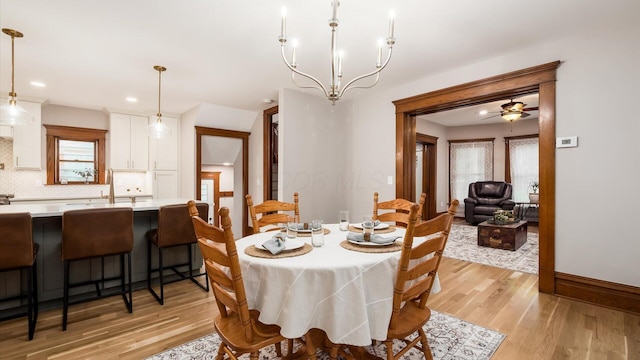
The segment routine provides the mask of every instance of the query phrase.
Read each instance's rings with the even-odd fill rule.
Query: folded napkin
[[[383,245],[389,244],[393,242],[397,239],[401,237],[397,235],[386,236],[386,237],[378,234],[370,235],[370,242]],[[349,232],[347,235],[347,240],[358,242],[364,242],[364,234],[360,233]]]
[[[286,248],[285,244],[286,234],[280,232],[276,234],[272,237],[272,238],[266,241],[262,244],[263,247],[268,250],[274,255],[276,255]]]

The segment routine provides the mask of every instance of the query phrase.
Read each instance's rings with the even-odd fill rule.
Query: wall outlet
[[[389,175],[391,176],[388,176],[388,185],[393,185],[393,176]]]
[[[440,207],[444,207],[445,203],[444,205],[444,202],[440,202]]]

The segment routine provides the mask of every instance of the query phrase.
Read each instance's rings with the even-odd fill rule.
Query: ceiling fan
[[[498,116],[500,116],[504,119],[511,122],[531,115],[525,111],[535,111],[539,109],[538,107],[525,108],[526,104],[522,102],[518,101],[514,102],[511,98],[509,102],[501,105],[502,110],[498,112],[499,114],[482,119],[485,120]]]

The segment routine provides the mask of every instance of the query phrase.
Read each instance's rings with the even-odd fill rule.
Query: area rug
[[[479,360],[490,359],[504,339],[505,335],[467,322],[448,315],[432,311],[432,316],[429,322],[424,327],[435,360]],[[179,360],[214,359],[221,339],[215,333],[176,347],[148,358],[148,360]],[[274,345],[261,350],[260,355],[260,360],[269,360],[277,358]],[[386,358],[386,351],[383,343],[378,345],[367,347],[367,351],[379,357]],[[424,358],[423,354],[416,349],[411,349],[401,359],[406,360],[420,360]],[[328,354],[318,350],[318,360],[329,360]],[[396,346],[402,346],[402,342],[394,343],[394,352]],[[249,359],[249,355],[245,354],[240,359]]]
[[[527,233],[527,242],[521,246],[518,250],[514,251],[485,247],[477,245],[477,227],[469,225],[459,224],[453,224],[446,246],[443,256],[512,270],[533,274],[538,274],[539,248],[539,237],[537,233]]]

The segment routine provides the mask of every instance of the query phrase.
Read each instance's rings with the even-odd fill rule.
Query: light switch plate
[[[556,148],[577,147],[578,145],[578,140],[577,136],[571,136],[567,137],[557,137],[556,140]]]

